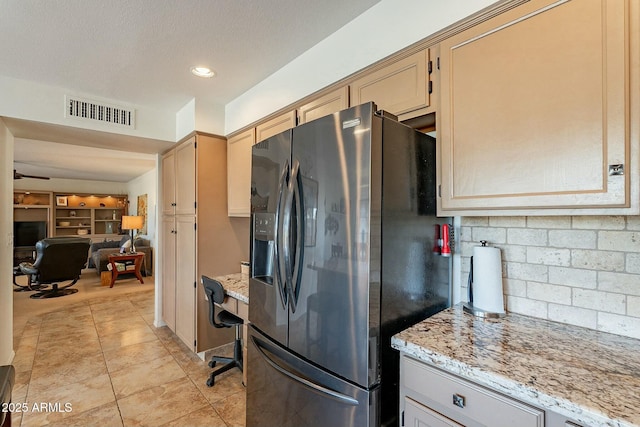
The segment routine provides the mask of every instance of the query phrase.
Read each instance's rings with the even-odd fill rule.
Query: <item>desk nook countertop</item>
[[[576,420],[590,426],[640,426],[640,340],[510,313],[503,319],[484,320],[463,312],[461,305],[457,305],[419,323],[395,335],[392,339],[392,347],[418,360],[525,402]]]
[[[240,273],[231,274],[215,277],[214,279],[219,281],[223,286],[227,294],[232,297],[247,304],[249,303],[249,280],[248,275]]]

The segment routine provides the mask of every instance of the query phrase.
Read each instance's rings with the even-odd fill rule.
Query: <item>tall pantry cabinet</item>
[[[161,164],[162,172],[161,204],[162,210],[161,247],[162,316],[168,327],[193,351],[199,352],[233,341],[234,336],[230,329],[213,329],[208,322],[208,304],[199,281],[202,275],[215,276],[239,271],[240,262],[248,259],[248,219],[229,218],[227,214],[226,152],[227,144],[224,138],[208,134],[194,133],[163,156]]]

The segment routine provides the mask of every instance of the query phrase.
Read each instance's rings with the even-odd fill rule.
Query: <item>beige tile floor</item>
[[[13,403],[25,403],[26,412],[13,414],[12,426],[198,426],[225,427],[245,425],[245,392],[240,371],[236,369],[217,377],[215,387],[209,388],[205,384],[210,368],[187,348],[167,327],[155,328],[153,278],[147,277],[143,286],[135,278],[118,280],[114,288],[102,287],[94,272],[87,270],[78,284],[79,293],[54,299],[30,300],[28,292],[14,293],[14,336],[16,383],[13,393]]]

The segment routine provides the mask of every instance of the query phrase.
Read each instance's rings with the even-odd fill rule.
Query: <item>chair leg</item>
[[[216,362],[226,363],[225,365],[211,372],[206,384],[208,387],[212,387],[215,383],[215,377],[234,368],[238,368],[241,372],[243,371],[242,348],[242,343],[238,331],[238,327],[236,327],[236,338],[234,342],[234,358],[213,356],[208,365],[212,368],[216,366]]]
[[[28,275],[28,279],[27,286],[21,285],[16,282],[16,277],[26,275],[21,272],[20,267],[13,267],[13,285],[17,287],[13,292],[26,292],[40,290],[45,288],[49,285],[43,285],[36,283],[32,283],[32,279],[31,275]]]
[[[47,289],[42,291],[35,294],[30,295],[30,298],[35,299],[40,299],[53,298],[73,294],[78,292],[78,289],[67,289],[76,283],[78,279],[77,278],[69,284],[59,288],[58,284],[52,284],[52,289]]]

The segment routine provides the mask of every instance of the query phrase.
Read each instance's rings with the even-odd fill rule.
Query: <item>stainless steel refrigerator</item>
[[[440,225],[451,223],[449,218],[436,218],[435,140],[402,124],[368,103],[304,124],[256,144],[252,155],[252,218],[246,426],[373,426],[398,424],[399,354],[389,346],[392,335],[450,305],[450,258],[439,255]]]

